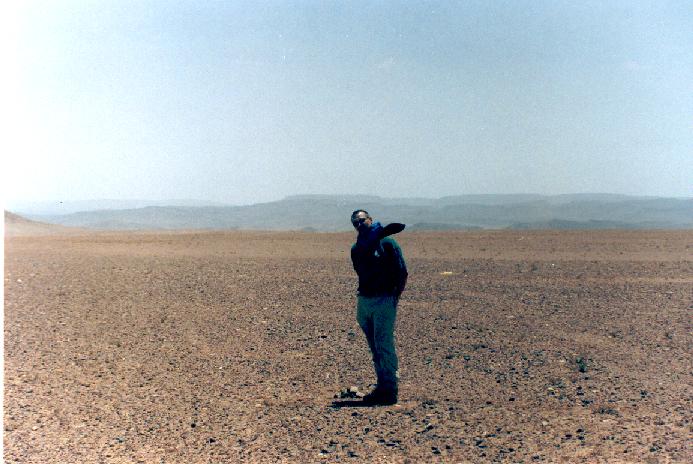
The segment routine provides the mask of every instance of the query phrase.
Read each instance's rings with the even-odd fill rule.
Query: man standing
[[[400,231],[404,228],[403,224],[390,224],[383,228],[378,222],[374,222],[366,210],[357,210],[352,213],[351,220],[354,227],[358,232],[357,240],[351,249],[351,259],[359,280],[357,303],[357,321],[365,334],[372,354],[377,380],[377,387],[363,398],[364,403],[374,405],[389,405],[397,403],[398,391],[398,362],[394,340],[394,331],[397,307],[400,296],[405,287],[408,275],[405,262],[400,248],[395,240],[386,236]]]

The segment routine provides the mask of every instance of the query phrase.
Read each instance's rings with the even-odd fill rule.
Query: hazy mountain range
[[[34,220],[68,226],[110,230],[163,229],[246,229],[340,231],[352,229],[348,218],[354,209],[364,208],[382,222],[405,222],[410,230],[435,230],[483,228],[594,229],[693,228],[693,198],[640,197],[609,194],[580,194],[551,196],[524,194],[520,195],[473,195],[451,196],[436,199],[422,198],[387,198],[359,195],[299,195],[272,202],[241,206],[230,206],[186,200],[163,202],[138,201],[137,206],[117,207],[117,203],[92,202],[82,204],[83,211],[72,211],[77,206],[72,203],[68,214],[35,214],[36,208],[17,208],[13,211]]]
[[[98,200],[68,201],[14,202],[5,205],[5,209],[13,211],[24,216],[51,216],[64,215],[79,212],[101,210],[116,210],[135,209],[150,206],[176,206],[189,207],[212,206],[228,206],[224,203],[190,199],[177,199],[157,201],[142,199],[127,200],[105,199]]]

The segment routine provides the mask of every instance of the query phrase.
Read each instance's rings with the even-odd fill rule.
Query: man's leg
[[[395,344],[394,333],[396,318],[396,309],[397,299],[392,296],[380,297],[375,306],[372,319],[373,327],[374,351],[374,359],[378,380],[378,389],[396,394],[398,390],[398,361]]]
[[[374,366],[378,365],[378,353],[376,349],[374,335],[373,312],[373,306],[372,302],[375,298],[359,296],[357,298],[357,320],[366,337],[373,359]],[[376,366],[376,375],[378,373]]]

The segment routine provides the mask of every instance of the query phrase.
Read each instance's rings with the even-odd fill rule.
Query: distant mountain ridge
[[[630,229],[693,228],[693,198],[642,197],[606,194],[546,195],[523,194],[519,195],[467,195],[443,197],[438,199],[416,198],[386,198],[368,195],[295,195],[276,201],[243,206],[146,206],[141,208],[107,209],[59,215],[27,215],[32,219],[68,226],[110,230],[163,229],[238,229],[339,231],[350,230],[349,215],[355,208],[367,209],[375,218],[383,222],[405,222],[412,230],[497,229],[511,228],[588,229],[622,228]]]
[[[179,206],[190,207],[213,206],[228,206],[224,203],[192,199],[155,200],[137,199],[124,200],[110,199],[100,199],[98,200],[66,201],[15,202],[5,205],[5,209],[11,210],[25,216],[33,215],[50,216],[70,214],[78,212],[104,210],[118,210],[142,208],[149,206]]]
[[[84,231],[79,229],[67,227],[61,225],[51,224],[35,221],[28,219],[8,211],[4,211],[4,233],[6,237],[27,236],[62,235],[73,235]]]

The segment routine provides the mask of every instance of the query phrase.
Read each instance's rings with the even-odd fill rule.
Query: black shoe
[[[398,395],[397,391],[389,390],[380,390],[376,388],[375,390],[363,397],[363,403],[369,405],[393,405],[397,403],[398,399]]]

